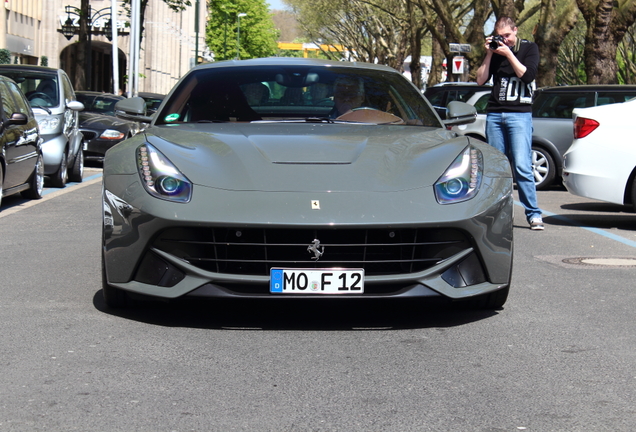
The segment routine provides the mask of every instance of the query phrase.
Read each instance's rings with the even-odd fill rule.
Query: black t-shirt
[[[521,78],[517,77],[512,66],[506,57],[496,54],[492,56],[489,68],[490,74],[493,78],[493,89],[488,103],[487,112],[531,112],[534,83],[539,61],[539,52],[537,44],[524,39],[517,39],[517,43],[511,49],[517,58],[527,69],[525,73]]]

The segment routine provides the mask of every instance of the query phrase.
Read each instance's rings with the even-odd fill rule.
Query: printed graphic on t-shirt
[[[501,102],[518,102],[522,104],[532,104],[533,84],[535,83],[526,84],[517,77],[502,77],[500,80],[500,85],[498,99]]]

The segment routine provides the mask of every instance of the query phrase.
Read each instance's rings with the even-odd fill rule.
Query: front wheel
[[[535,184],[537,190],[544,190],[551,186],[556,176],[556,169],[554,161],[551,155],[544,149],[537,146],[532,146],[532,168]]]
[[[84,157],[83,150],[79,149],[74,161],[73,165],[71,168],[69,175],[69,180],[73,182],[82,182],[83,178],[84,164]]]
[[[38,155],[38,158],[33,172],[31,177],[29,181],[29,189],[22,192],[22,196],[29,199],[40,199],[42,196],[44,184],[44,164],[42,155]]]
[[[51,184],[55,187],[61,188],[65,186],[67,182],[68,178],[68,174],[67,157],[66,153],[64,152],[57,172],[51,177]]]

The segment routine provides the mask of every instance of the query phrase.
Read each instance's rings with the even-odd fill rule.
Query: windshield
[[[18,84],[30,103],[31,107],[35,108],[40,107],[56,107],[60,105],[59,96],[59,84],[57,74],[45,74],[32,72],[12,71],[8,72],[2,71],[2,75],[7,76],[12,79]]]
[[[156,125],[195,122],[265,122],[298,121],[354,122],[376,124],[441,127],[438,119],[421,94],[401,74],[369,69],[334,66],[260,66],[204,68],[192,72],[179,84],[157,118]]]
[[[77,91],[76,96],[77,100],[85,106],[84,112],[90,112],[108,115],[114,115],[115,105],[118,101],[125,99],[124,98],[113,95],[104,95],[106,96],[85,94]]]

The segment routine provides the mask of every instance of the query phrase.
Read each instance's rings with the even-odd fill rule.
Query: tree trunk
[[[616,57],[618,46],[626,32],[636,19],[636,0],[627,0],[621,4],[611,0],[577,0],[577,4],[583,15],[588,27],[584,50],[584,61],[588,84],[618,84],[617,72],[618,68]]]
[[[82,0],[80,8],[78,11],[79,15],[79,41],[78,48],[76,51],[78,67],[75,69],[74,86],[74,90],[88,90],[90,84],[87,80],[87,73],[91,56],[90,55],[88,39],[90,29],[88,25],[89,13],[89,0]]]

